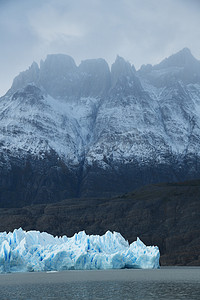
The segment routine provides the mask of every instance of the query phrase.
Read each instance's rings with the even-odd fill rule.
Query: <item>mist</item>
[[[143,64],[149,63],[154,64],[185,47],[189,47],[196,59],[200,59],[200,21],[199,17],[200,1],[196,0],[102,0],[31,0],[0,0],[0,40],[1,44],[0,51],[0,96],[6,93],[12,83],[13,78],[20,72],[26,69],[34,61],[39,62],[51,53],[64,53],[72,56],[78,65],[83,59],[104,57],[111,66],[118,54],[133,64],[137,69]]]

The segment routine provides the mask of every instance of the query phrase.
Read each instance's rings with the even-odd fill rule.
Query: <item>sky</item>
[[[62,53],[72,56],[78,65],[82,60],[90,58],[105,58],[110,65],[114,62],[117,55],[122,56],[138,69],[143,64],[149,63],[154,64],[187,46],[193,54],[200,61],[200,0],[0,0],[0,97],[10,88],[15,76],[29,67],[34,60],[39,64],[41,59],[45,59],[47,54]]]

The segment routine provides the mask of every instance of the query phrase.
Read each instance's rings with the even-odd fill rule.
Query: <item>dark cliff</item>
[[[135,240],[138,235],[142,241],[148,245],[158,245],[161,253],[161,265],[200,265],[200,254],[199,256],[200,242],[200,180],[169,184],[160,184],[147,186],[132,193],[113,198],[105,199],[69,199],[58,203],[27,206],[20,208],[4,208],[0,209],[0,231],[12,231],[13,229],[21,227],[26,230],[34,229],[48,232],[55,235],[64,235],[71,236],[75,233],[84,230],[89,234],[103,234],[108,230],[120,232],[123,236],[131,242]]]

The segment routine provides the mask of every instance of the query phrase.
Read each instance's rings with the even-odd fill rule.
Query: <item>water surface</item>
[[[72,271],[41,273],[26,273],[4,274],[0,274],[0,300],[9,299],[31,299],[93,299],[91,300],[100,299],[130,299],[145,300],[160,299],[177,300],[188,299],[195,300],[200,299],[200,267],[188,268],[181,267],[179,268],[162,268],[158,270],[116,270]]]

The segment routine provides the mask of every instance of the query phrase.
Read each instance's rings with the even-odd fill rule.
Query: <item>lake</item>
[[[118,299],[122,300],[126,299],[149,300],[153,299],[184,300],[182,299],[195,300],[200,299],[200,267],[171,267],[152,270],[130,270],[126,269],[120,270],[94,270],[53,272],[35,273],[22,273],[0,274],[0,300],[21,299],[74,299],[108,299]]]

